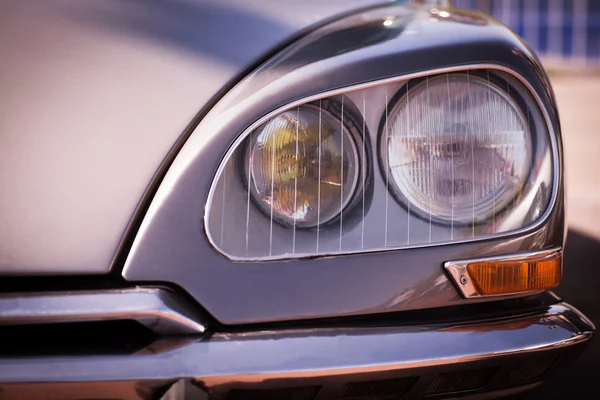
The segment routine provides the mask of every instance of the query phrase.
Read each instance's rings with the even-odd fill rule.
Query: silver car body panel
[[[122,1],[32,0],[7,0],[0,3],[0,271],[5,274],[87,274],[108,272],[122,237],[147,187],[172,147],[198,114],[249,66],[286,42],[314,26],[345,13],[377,4],[389,4],[392,0],[298,0],[253,2],[233,0]]]
[[[287,48],[248,76],[221,99],[194,130],[167,172],[147,212],[126,260],[123,275],[130,281],[170,282],[181,287],[196,299],[216,320],[228,325],[381,313],[443,307],[492,300],[483,298],[464,300],[446,274],[442,264],[447,261],[509,255],[564,246],[564,200],[560,130],[554,98],[548,79],[536,58],[514,33],[494,20],[480,13],[451,9],[448,18],[436,16],[428,7],[385,7],[342,19],[315,31]],[[335,90],[371,82],[474,68],[487,68],[512,72],[535,94],[554,140],[555,182],[553,207],[535,224],[520,231],[477,241],[313,259],[266,261],[241,263],[226,259],[211,246],[205,234],[202,222],[211,183],[224,155],[244,130],[254,122],[279,107]],[[389,30],[383,23],[387,17],[404,22]]]

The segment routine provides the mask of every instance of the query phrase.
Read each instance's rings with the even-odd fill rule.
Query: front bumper
[[[446,397],[458,392],[465,394],[512,390],[533,385],[576,355],[593,336],[595,329],[592,323],[576,309],[565,303],[558,303],[539,311],[506,318],[484,320],[476,323],[394,327],[318,328],[314,329],[229,333],[217,333],[199,340],[193,337],[164,339],[135,354],[8,357],[0,356],[0,390],[4,400],[46,398],[50,392],[53,397],[68,399],[100,398],[105,399],[146,399],[159,398],[172,386],[167,398],[186,398],[185,392],[172,385],[182,379],[193,383],[186,392],[214,399],[254,398],[315,399],[337,398],[359,399],[372,394],[388,395],[394,398]],[[120,332],[106,332],[117,336]]]

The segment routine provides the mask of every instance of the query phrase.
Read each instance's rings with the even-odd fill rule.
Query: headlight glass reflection
[[[342,122],[323,109],[309,105],[305,105],[278,115],[265,123],[252,134],[246,149],[245,164],[246,175],[253,199],[268,216],[284,225],[308,228],[324,224],[336,219],[351,199],[357,187],[360,166],[358,161],[356,145]]]
[[[388,139],[382,141],[383,164],[388,168],[390,186],[400,200],[418,214],[436,221],[475,224],[492,219],[517,197],[527,178],[530,170],[532,147],[528,122],[519,108],[503,90],[483,78],[465,74],[449,74],[422,80],[403,95],[389,113],[386,132],[381,133]]]

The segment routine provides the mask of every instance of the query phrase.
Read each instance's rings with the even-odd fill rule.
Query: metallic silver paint
[[[532,260],[539,261],[556,256],[558,254],[562,254],[562,248],[555,248],[547,250],[501,256],[479,258],[464,260],[455,260],[444,263],[444,267],[461,293],[466,298],[489,297],[501,297],[514,294],[509,293],[502,295],[483,295],[478,292],[467,270],[468,263],[488,261],[493,262],[526,262]],[[519,294],[532,294],[540,291],[519,292]]]
[[[157,354],[118,356],[0,358],[0,382],[24,383],[31,382],[94,382],[117,380],[173,379],[193,377],[208,389],[227,390],[230,385],[243,382],[267,382],[278,379],[307,378],[323,378],[331,376],[345,376],[358,373],[396,371],[498,359],[504,356],[542,353],[587,342],[594,334],[594,325],[574,308],[566,303],[559,303],[537,313],[518,316],[501,320],[483,321],[464,324],[429,325],[402,327],[352,328],[325,328],[288,331],[218,334],[209,339]]]
[[[0,6],[0,271],[5,274],[87,274],[108,272],[122,237],[147,187],[168,153],[198,113],[202,110],[247,67],[291,38],[342,13],[375,5],[389,4],[392,0],[285,0],[240,1],[236,0],[127,0],[2,0]]]
[[[167,290],[156,288],[136,288],[130,289],[99,291],[85,291],[34,293],[18,293],[4,294],[0,296],[0,325],[17,325],[120,320],[135,320],[145,325],[159,335],[179,335],[204,333],[206,326],[200,313],[179,297]]]
[[[126,279],[137,281],[169,281],[183,288],[224,325],[377,313],[432,308],[486,301],[491,299],[463,299],[444,273],[442,263],[449,260],[501,255],[563,246],[564,237],[564,195],[560,130],[554,98],[548,79],[536,58],[510,30],[482,14],[452,9],[450,18],[437,18],[428,8],[387,7],[340,20],[312,33],[289,47],[243,80],[219,102],[196,128],[169,169],[147,213],[129,254],[123,272]],[[205,206],[212,179],[224,155],[243,131],[256,120],[281,106],[339,88],[443,68],[458,68],[476,64],[505,65],[521,76],[539,97],[556,135],[557,178],[555,208],[534,230],[476,242],[305,260],[259,262],[240,265],[217,254],[202,235]],[[393,30],[387,30],[383,23],[389,16],[406,22]]]

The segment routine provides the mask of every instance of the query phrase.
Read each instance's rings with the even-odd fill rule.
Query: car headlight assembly
[[[461,74],[448,74],[420,80],[415,86],[407,87],[387,117],[388,130],[381,135],[381,155],[389,177],[390,187],[397,199],[402,202],[416,214],[442,223],[469,224],[483,224],[493,219],[517,198],[525,183],[531,168],[532,148],[530,127],[526,117],[519,107],[504,90],[488,80],[475,75]]]
[[[526,229],[541,221],[548,213],[556,193],[557,149],[552,128],[539,100],[523,78],[502,67],[478,68],[464,67],[365,84],[336,90],[285,106],[256,120],[235,142],[225,156],[211,188],[205,220],[208,237],[219,252],[236,261],[272,260],[377,251],[486,239]]]
[[[245,180],[247,180],[252,198],[268,217],[287,227],[310,228],[326,224],[338,218],[350,201],[357,189],[359,180],[360,163],[357,146],[352,136],[342,121],[320,106],[304,105],[275,116],[251,134],[246,145],[245,166]]]

